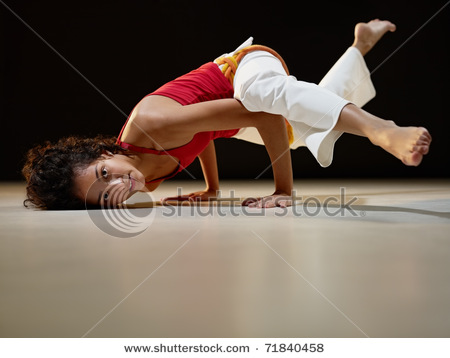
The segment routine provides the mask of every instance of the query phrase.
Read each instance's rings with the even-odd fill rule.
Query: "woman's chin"
[[[135,193],[141,191],[145,191],[145,179],[142,175],[142,178],[137,178],[132,175],[130,175],[131,185],[130,191],[131,193]]]

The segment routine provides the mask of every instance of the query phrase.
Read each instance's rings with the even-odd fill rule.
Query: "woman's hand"
[[[194,192],[186,195],[182,195],[174,197],[168,197],[161,199],[161,203],[163,204],[170,201],[189,201],[193,202],[198,201],[206,201],[213,200],[217,199],[217,190],[215,189],[204,189],[206,190]]]
[[[275,192],[274,194],[260,198],[251,198],[245,199],[242,203],[243,206],[258,208],[267,208],[280,207],[285,208],[293,205],[293,200],[291,195],[285,193],[279,192]]]

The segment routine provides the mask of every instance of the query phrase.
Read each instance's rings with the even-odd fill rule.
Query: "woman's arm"
[[[199,116],[192,121],[198,130],[220,130],[236,128],[235,126],[240,123],[245,123],[245,126],[252,126],[257,128],[260,134],[270,158],[272,167],[275,185],[275,192],[271,195],[252,202],[246,202],[245,205],[251,206],[262,207],[287,206],[292,205],[293,176],[291,158],[288,138],[285,120],[283,117],[261,112],[248,112],[238,101],[239,107],[232,103],[213,103],[218,101],[207,102],[212,106],[198,106],[193,111]],[[189,122],[186,116],[184,119],[181,114],[178,120],[182,123],[184,120]],[[189,111],[182,115],[190,115]],[[187,106],[183,108],[189,107],[192,111],[192,106]]]
[[[196,133],[206,131],[228,130],[247,127],[256,127],[263,121],[274,116],[270,114],[265,114],[265,116],[249,111],[236,99],[221,99],[184,106],[179,110],[174,112],[167,124],[169,128],[175,131]]]
[[[272,207],[279,206],[284,207],[292,205],[293,178],[292,165],[288,137],[286,127],[285,120],[281,115],[277,118],[272,118],[272,120],[264,122],[257,128],[262,138],[270,158],[273,172],[275,187],[275,191],[272,195],[261,198],[258,200],[248,200],[242,204],[251,207]]]
[[[256,127],[260,134],[270,158],[272,167],[275,185],[275,192],[271,195],[252,203],[248,203],[249,206],[267,207],[280,206],[287,206],[292,204],[291,198],[293,187],[293,176],[291,158],[288,138],[285,120],[283,117],[261,112],[250,112],[246,110],[241,103],[236,100],[230,100],[237,102],[237,104],[226,100],[219,100],[199,104],[206,104],[203,106],[192,105],[183,107],[185,113],[180,113],[176,118],[181,129],[184,128],[184,122],[192,124],[198,131],[215,130],[221,130],[245,127]],[[194,114],[195,119],[188,119]],[[191,127],[187,125],[186,130]]]
[[[148,96],[139,103],[137,110],[137,114],[133,120],[141,130],[152,134],[152,138],[161,148],[171,148],[183,145],[190,141],[196,133],[206,131],[226,130],[257,126],[264,117],[269,118],[273,116],[269,114],[260,115],[250,112],[238,101],[234,99],[223,99],[198,103],[184,106],[169,98],[160,96]]]
[[[216,191],[219,190],[219,179],[215,148],[214,141],[211,141],[205,149],[198,157],[199,158],[203,173],[206,184],[206,188],[205,191],[212,193],[217,196]]]
[[[238,101],[234,99],[223,99],[184,106],[178,104],[161,106],[157,109],[158,113],[151,122],[151,132],[157,138],[165,142],[170,141],[172,146],[186,144],[186,138],[191,138],[195,133],[206,131],[226,130],[247,127],[256,127],[261,135],[271,160],[273,169],[275,184],[275,191],[273,195],[264,198],[255,203],[250,203],[249,206],[284,206],[289,205],[288,198],[291,194],[293,186],[292,171],[290,153],[285,123],[283,117],[261,112],[250,112]]]
[[[288,138],[285,121],[283,117],[279,116],[278,118],[274,118],[269,122],[264,122],[258,129],[270,158],[275,182],[275,194],[291,195],[293,188],[293,176],[291,158]]]
[[[204,150],[198,157],[200,161],[206,185],[205,190],[201,191],[194,192],[189,194],[175,197],[168,197],[163,199],[163,201],[179,201],[198,200],[205,201],[213,199],[217,197],[217,192],[219,189],[219,180],[218,171],[214,141],[211,141],[207,147]]]

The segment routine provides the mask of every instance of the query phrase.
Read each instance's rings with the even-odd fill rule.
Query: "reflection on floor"
[[[20,206],[24,196],[24,184],[0,184],[0,337],[433,337],[450,337],[450,180],[302,180],[296,182],[297,199],[295,207],[263,210],[244,208],[237,204],[239,198],[271,194],[272,183],[259,181],[223,183],[222,198],[233,199],[212,205],[176,206],[144,205],[136,209],[51,212],[28,210]],[[184,193],[201,189],[197,181],[164,183],[152,196],[132,198],[138,201],[155,203],[162,197],[177,195],[177,187]]]

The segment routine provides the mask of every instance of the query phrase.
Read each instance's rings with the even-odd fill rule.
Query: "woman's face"
[[[137,170],[129,156],[118,154],[104,154],[99,160],[91,164],[85,169],[76,173],[75,184],[75,192],[76,196],[92,205],[99,205],[103,207],[112,207],[124,201],[137,191],[142,190],[145,186],[145,177],[141,172]]]

